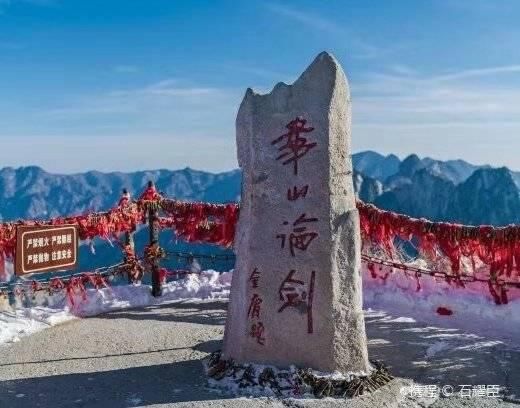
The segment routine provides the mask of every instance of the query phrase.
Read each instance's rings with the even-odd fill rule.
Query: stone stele
[[[362,302],[359,218],[353,188],[351,154],[351,104],[348,83],[342,68],[332,55],[322,52],[293,85],[277,84],[269,95],[259,95],[248,88],[235,121],[239,164],[243,172],[240,216],[235,244],[237,259],[233,280],[224,339],[223,357],[242,363],[250,362],[270,364],[282,367],[293,365],[328,372],[368,372],[369,368]]]

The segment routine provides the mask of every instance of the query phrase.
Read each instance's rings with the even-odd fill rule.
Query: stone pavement
[[[113,312],[97,317],[74,321],[24,338],[19,342],[1,348],[0,375],[0,407],[15,408],[47,407],[51,408],[72,407],[114,408],[139,406],[148,407],[304,407],[369,407],[373,406],[404,407],[430,406],[435,407],[479,407],[514,406],[494,399],[461,400],[456,398],[418,401],[400,396],[399,389],[404,384],[398,381],[370,396],[348,401],[328,400],[316,401],[233,398],[206,389],[200,358],[221,347],[227,303],[220,301],[193,302],[189,301]],[[390,317],[380,313],[368,313],[366,317],[370,357],[385,361],[395,375],[412,378],[426,384],[497,384],[509,386],[511,394],[520,395],[520,352],[502,343],[447,329],[430,328],[407,319]]]

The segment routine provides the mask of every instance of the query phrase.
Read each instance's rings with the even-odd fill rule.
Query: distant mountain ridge
[[[361,200],[373,203],[381,208],[438,221],[448,221],[472,224],[486,224],[501,225],[520,222],[520,173],[508,169],[474,165],[462,160],[443,161],[411,155],[402,160],[393,154],[385,156],[372,151],[353,154],[355,190]],[[51,174],[38,167],[30,166],[15,169],[7,167],[0,170],[0,220],[29,219],[42,219],[108,209],[116,204],[123,188],[128,188],[134,196],[138,195],[149,180],[153,180],[166,196],[180,199],[216,202],[239,201],[241,172],[237,170],[216,174],[190,169],[141,171],[129,173],[116,172],[106,173],[94,171],[70,175]]]
[[[463,160],[454,160],[442,161],[433,159],[428,157],[421,159],[415,154],[408,155],[402,162],[395,154],[390,154],[385,156],[373,151],[365,151],[353,154],[353,163],[356,170],[365,175],[383,181],[387,181],[390,177],[398,174],[408,177],[416,171],[423,168],[427,169],[433,173],[443,176],[451,181],[455,184],[459,184],[471,176],[477,169],[484,168],[492,168],[488,165],[480,166],[471,164]],[[520,172],[512,172],[514,178],[520,180]]]
[[[370,151],[353,154],[353,160],[355,171],[355,186],[360,199],[373,203],[380,208],[437,221],[455,222],[474,225],[486,224],[495,225],[504,225],[512,223],[520,223],[520,195],[518,187],[520,183],[520,173],[512,171],[505,167],[495,168],[488,166],[476,166],[461,160],[440,161],[429,158],[420,159],[417,155],[410,155],[401,161],[394,155],[385,156]]]
[[[123,188],[127,188],[135,196],[140,194],[149,180],[154,181],[158,189],[167,196],[183,199],[216,202],[238,201],[240,191],[240,174],[239,170],[216,174],[186,168],[181,170],[167,170],[141,171],[130,173],[115,172],[105,173],[94,171],[79,174],[65,175],[51,174],[36,166],[15,169],[8,167],[0,170],[0,219],[5,220],[32,218],[47,218],[65,215],[81,214],[87,211],[104,210],[112,207],[117,204]]]

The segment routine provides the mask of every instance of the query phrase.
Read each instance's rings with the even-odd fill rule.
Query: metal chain
[[[495,280],[479,278],[473,275],[463,274],[452,274],[442,271],[430,270],[411,265],[401,263],[391,260],[380,259],[363,253],[361,256],[363,262],[377,264],[394,268],[401,270],[406,273],[411,272],[421,275],[429,275],[427,276],[442,278],[448,281],[453,280],[463,282],[477,282],[486,283],[493,282],[501,286],[507,286],[520,288],[520,282],[515,282],[503,280],[498,278]]]
[[[191,260],[192,259],[206,259],[214,261],[225,261],[236,260],[236,256],[233,254],[209,254],[189,252],[177,251],[165,251],[166,258],[174,258]]]

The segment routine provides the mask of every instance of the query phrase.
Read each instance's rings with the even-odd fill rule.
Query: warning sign
[[[79,243],[77,227],[73,225],[65,225],[61,226],[21,226],[17,227],[17,244],[15,260],[15,271],[17,275],[44,272],[67,269],[73,269],[77,266],[78,260],[78,247]]]

